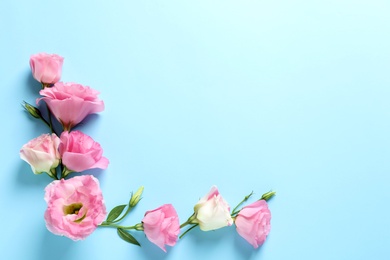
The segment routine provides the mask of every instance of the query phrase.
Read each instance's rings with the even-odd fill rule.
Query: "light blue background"
[[[269,1],[262,0],[222,1],[21,1],[1,0],[0,5],[0,84],[2,92],[1,113],[1,172],[0,191],[2,224],[0,250],[2,259],[266,259],[390,259],[389,163],[390,151],[390,2],[385,0]],[[132,190],[145,185],[144,198],[134,212],[125,221],[128,225],[138,223],[146,210],[154,209],[164,203],[173,203],[182,221],[191,215],[193,206],[215,183],[232,207],[252,190],[259,196],[272,188],[278,195],[269,203],[272,214],[272,230],[265,244],[256,251],[237,235],[233,227],[205,233],[196,230],[190,233],[166,254],[147,240],[141,232],[135,234],[142,244],[141,249],[121,241],[114,230],[99,229],[84,241],[76,242],[53,235],[46,230],[43,215],[46,205],[43,199],[44,188],[50,180],[47,176],[34,176],[28,165],[18,158],[20,146],[48,130],[43,125],[29,118],[20,105],[23,100],[34,103],[40,86],[32,78],[28,62],[30,55],[39,52],[57,53],[65,57],[62,80],[77,82],[99,90],[106,106],[105,112],[90,117],[80,129],[101,143],[111,163],[106,171],[88,171],[99,178],[108,209],[126,202]]]

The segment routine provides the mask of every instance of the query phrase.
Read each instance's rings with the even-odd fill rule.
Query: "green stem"
[[[33,117],[39,119],[41,119],[49,128],[50,126],[49,122],[46,122],[48,121],[44,119],[39,109],[24,101],[22,105],[25,110]]]
[[[98,227],[109,227],[118,229],[133,230],[140,231],[144,231],[143,223],[139,223],[135,225],[131,226],[123,226],[111,223],[105,221],[101,223],[103,224],[98,225]]]
[[[49,122],[48,122],[42,117],[39,118],[51,129]]]
[[[253,195],[253,190],[249,195],[245,196],[245,197],[233,210],[231,214],[231,216],[233,216],[237,214],[240,210],[237,210],[238,208],[239,207],[245,202]]]
[[[198,220],[196,218],[196,213],[194,212],[187,220],[187,221],[181,224],[180,227],[180,228],[184,228],[183,227],[189,224],[198,224]]]
[[[136,225],[132,226],[123,226],[110,223],[104,222],[97,227],[104,227],[119,228],[128,230],[135,229],[136,229]]]
[[[179,240],[180,239],[191,230],[200,224],[195,224],[188,229],[181,235],[179,236]]]
[[[187,221],[183,223],[180,225],[180,229],[181,229],[187,225],[190,224],[189,220],[187,220]]]

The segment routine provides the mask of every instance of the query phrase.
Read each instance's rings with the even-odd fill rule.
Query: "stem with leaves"
[[[109,213],[105,221],[102,222],[98,227],[109,227],[117,229],[117,233],[120,238],[129,243],[140,246],[140,244],[133,236],[129,231],[131,230],[142,231],[144,230],[142,222],[132,226],[128,226],[118,225],[117,223],[121,222],[139,202],[141,200],[141,196],[145,187],[141,186],[134,194],[132,193],[128,204],[119,205],[113,208]],[[124,213],[125,208],[127,208]]]

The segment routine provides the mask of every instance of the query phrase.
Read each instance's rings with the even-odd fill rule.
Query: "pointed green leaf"
[[[120,238],[129,243],[136,245],[141,246],[139,242],[128,232],[123,229],[119,228],[117,228],[117,232]]]
[[[110,212],[107,217],[107,222],[111,222],[118,218],[123,211],[124,209],[127,205],[121,205],[114,207]]]

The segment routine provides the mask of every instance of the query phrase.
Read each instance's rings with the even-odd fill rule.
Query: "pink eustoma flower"
[[[235,222],[237,232],[255,248],[257,248],[265,242],[266,238],[270,231],[271,226],[270,223],[271,217],[271,213],[265,200],[258,200],[242,209],[237,216]]]
[[[32,72],[34,78],[38,81],[45,84],[53,84],[59,81],[61,77],[63,61],[63,57],[56,54],[38,53],[30,57],[30,65]]]
[[[67,179],[56,180],[49,184],[45,189],[45,200],[48,206],[44,216],[48,230],[57,235],[64,236],[76,241],[84,239],[92,233],[96,229],[98,225],[102,223],[106,215],[106,210],[101,190],[100,189],[98,180],[94,177],[90,175],[83,175]]]
[[[195,222],[198,223],[201,230],[206,231],[218,229],[223,227],[232,225],[233,221],[230,214],[230,208],[228,204],[225,200],[220,194],[216,186],[213,186],[209,192],[202,198],[199,201],[194,207],[195,216],[196,218]]]
[[[67,170],[77,172],[81,172],[90,169],[95,168],[106,169],[109,163],[108,159],[102,155],[103,151],[99,143],[95,142],[91,137],[85,134],[80,131],[74,131],[70,132],[63,132],[60,137],[61,141],[59,147],[59,152],[62,158],[62,163],[66,166]]]
[[[180,230],[180,225],[178,216],[176,211],[171,204],[164,204],[164,205],[156,209],[146,212],[144,217],[142,221],[145,235],[150,241],[158,246],[166,253],[165,245],[173,246],[176,244]]]
[[[74,83],[65,83],[59,82],[50,88],[45,88],[40,91],[42,98],[37,99],[37,103],[44,99],[53,114],[63,126],[65,130],[69,130],[83,120],[89,114],[100,112],[104,110],[104,102],[98,99],[99,92],[89,87]]]
[[[55,134],[42,134],[42,135],[28,142],[27,144],[23,145],[20,151],[20,157],[30,165],[34,174],[39,174],[45,172],[50,174],[50,170],[57,167],[59,163],[60,159],[60,155],[58,151],[60,140]]]

